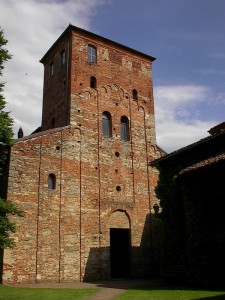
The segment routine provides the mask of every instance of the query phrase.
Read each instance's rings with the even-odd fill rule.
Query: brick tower
[[[26,218],[16,219],[17,229],[15,236],[16,245],[14,249],[5,251],[3,282],[41,282],[50,281],[59,282],[99,280],[114,278],[128,278],[149,277],[157,265],[157,257],[154,250],[155,246],[152,209],[157,200],[154,195],[154,187],[157,181],[157,172],[148,167],[148,161],[159,157],[164,153],[156,146],[152,81],[152,63],[155,58],[74,26],[70,24],[41,60],[44,66],[44,79],[42,124],[39,130],[29,136],[18,139],[12,149],[9,174],[8,198],[16,202],[26,213]]]

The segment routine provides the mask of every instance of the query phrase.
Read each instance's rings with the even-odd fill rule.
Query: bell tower
[[[9,176],[8,199],[15,199],[27,217],[20,220],[16,234],[18,246],[5,253],[5,265],[4,276],[8,282],[66,282],[102,280],[125,277],[149,277],[157,262],[153,260],[153,247],[152,218],[154,204],[158,202],[153,191],[158,179],[158,173],[149,166],[149,160],[161,157],[160,149],[156,146],[152,78],[152,63],[155,58],[85,30],[69,25],[40,61],[44,66],[43,108],[41,129],[27,137],[20,138],[12,147]]]
[[[44,75],[43,98],[42,123],[41,129],[42,131],[54,128],[62,127],[70,124],[69,116],[70,94],[70,73],[71,63],[70,52],[71,36],[69,28],[59,37],[59,38],[40,61],[44,66]]]

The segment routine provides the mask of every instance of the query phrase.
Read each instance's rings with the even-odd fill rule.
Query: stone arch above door
[[[109,222],[109,228],[117,228],[130,229],[130,221],[128,216],[126,212],[124,211],[118,210],[114,212],[113,212],[110,217]]]

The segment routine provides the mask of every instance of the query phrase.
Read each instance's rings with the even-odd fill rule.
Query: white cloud
[[[224,60],[225,58],[225,53],[223,52],[214,52],[209,55],[209,56],[213,58],[219,59],[220,60]]]
[[[1,20],[0,25],[4,31],[6,37],[9,41],[7,47],[14,58],[8,62],[4,71],[4,79],[7,83],[5,87],[5,96],[8,103],[7,107],[15,121],[15,134],[21,125],[26,136],[41,125],[42,97],[43,75],[43,68],[39,61],[54,42],[70,23],[76,26],[91,30],[91,22],[96,10],[101,5],[109,2],[110,0],[28,0],[1,0],[0,7],[0,16]],[[161,147],[168,151],[174,150],[191,143],[207,135],[207,130],[216,124],[216,122],[206,122],[199,119],[199,107],[196,105],[211,98],[218,101],[223,101],[225,94],[213,95],[209,89],[203,86],[189,85],[175,86],[154,86],[157,137],[158,143]]]
[[[223,92],[219,92],[218,94],[217,92],[217,96],[216,94],[214,98],[215,102],[220,103],[221,103],[225,104],[225,93]]]
[[[157,142],[159,146],[169,152],[173,151],[204,138],[208,135],[207,131],[216,124],[212,121],[204,121],[199,119],[198,105],[204,101],[209,101],[211,93],[209,89],[203,86],[189,85],[183,85],[181,86],[158,86],[154,88],[155,110],[156,122]]]
[[[179,106],[183,105],[183,103],[187,103],[205,100],[208,95],[209,91],[208,88],[202,86],[190,85],[173,85],[169,86],[165,86],[155,87],[155,92],[154,90],[155,97],[157,97],[159,101],[164,103],[165,104],[170,106],[175,104]]]
[[[51,0],[1,0],[0,15],[1,21],[0,25],[4,32],[5,37],[9,40],[7,47],[13,57],[10,61],[6,63],[4,72],[3,73],[6,84],[5,89],[5,98],[8,103],[6,109],[10,111],[15,123],[14,129],[16,133],[22,125],[25,135],[29,134],[41,124],[42,97],[43,77],[43,68],[39,61],[54,42],[70,23],[76,26],[89,30],[91,26],[91,21],[96,9],[99,5],[103,4],[108,0],[67,0],[63,1]]]
[[[225,70],[221,69],[223,70],[219,70],[214,68],[208,68],[206,69],[194,70],[194,72],[199,73],[203,75],[214,75],[212,76],[219,75],[225,75]]]
[[[164,150],[169,153],[193,143],[199,140],[208,136],[207,131],[215,125],[215,122],[200,121],[196,119],[197,120],[193,120],[189,123],[182,122],[178,122],[174,120],[168,122],[160,123],[156,123],[157,135],[157,144]]]

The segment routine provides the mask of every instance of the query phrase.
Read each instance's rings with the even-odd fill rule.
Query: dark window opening
[[[108,112],[103,112],[102,117],[102,128],[103,136],[107,137],[111,137],[112,135],[112,127],[111,114]]]
[[[63,88],[67,88],[66,87],[67,82],[66,79],[63,79]]]
[[[88,45],[87,61],[91,63],[92,63],[96,64],[97,62],[97,48],[91,45]]]
[[[52,118],[51,121],[51,128],[55,128],[55,118]]]
[[[62,50],[60,53],[60,64],[61,66],[65,63],[66,59],[65,50]]]
[[[121,191],[121,187],[120,186],[116,186],[116,191],[120,192]]]
[[[90,87],[92,88],[96,88],[97,86],[97,82],[96,77],[92,76],[90,78]]]
[[[129,121],[127,117],[126,116],[122,116],[121,119],[121,140],[125,141],[129,141],[130,140],[129,125]]]
[[[53,63],[50,63],[49,68],[49,75],[50,77],[53,76],[54,71],[54,67]]]
[[[56,187],[56,178],[54,174],[49,174],[48,179],[48,189],[50,190],[54,190]]]
[[[138,94],[137,90],[134,89],[133,92],[133,98],[136,102],[138,99]]]

